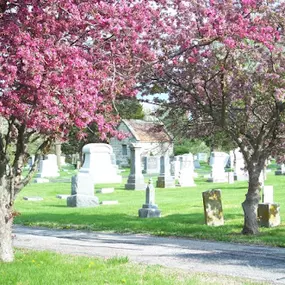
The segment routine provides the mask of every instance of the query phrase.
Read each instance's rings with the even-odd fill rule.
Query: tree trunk
[[[12,203],[13,197],[12,200],[8,189],[6,180],[5,176],[1,178],[0,183],[0,262],[10,262],[14,260],[14,255],[12,245],[12,232],[13,216]]]
[[[260,191],[261,189],[259,181],[259,176],[261,172],[261,168],[259,169],[249,170],[249,181],[248,192],[247,192],[245,201],[242,204],[243,209],[244,213],[244,224],[242,232],[242,234],[257,234],[259,231],[257,217],[257,212],[258,204],[260,200]]]

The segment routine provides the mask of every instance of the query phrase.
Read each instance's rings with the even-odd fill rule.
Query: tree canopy
[[[11,241],[11,225],[13,218],[12,210],[15,196],[30,180],[37,166],[39,155],[48,151],[53,141],[66,138],[72,126],[82,130],[94,123],[103,141],[108,135],[117,135],[114,127],[120,117],[112,111],[116,98],[120,93],[129,98],[136,94],[137,77],[143,65],[155,59],[155,53],[151,48],[153,35],[165,26],[158,21],[159,13],[158,7],[146,0],[134,1],[59,0],[40,1],[36,0],[0,0],[0,114],[3,125],[0,136],[0,251],[0,260],[12,260]],[[36,160],[28,175],[22,179],[21,174],[29,155],[27,146],[41,137],[42,142],[36,151]]]
[[[284,153],[284,124],[285,116],[284,107],[285,83],[284,22],[285,5],[284,1],[243,0],[203,1],[168,1],[169,9],[165,10],[164,17],[168,20],[170,32],[166,35],[162,35],[158,40],[160,60],[144,73],[145,85],[152,89],[154,85],[167,90],[169,97],[165,103],[177,118],[176,110],[189,115],[183,131],[194,136],[208,136],[216,132],[224,132],[241,151],[244,157],[249,174],[249,187],[246,200],[242,205],[245,212],[245,221],[243,233],[256,233],[258,229],[256,214],[260,195],[259,177],[266,160],[270,154],[280,155]]]

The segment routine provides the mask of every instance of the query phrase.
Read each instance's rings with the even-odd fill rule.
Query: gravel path
[[[67,230],[52,230],[44,228],[34,228],[18,226],[14,226],[13,231],[15,235],[14,242],[14,247],[41,250],[50,250],[62,253],[101,257],[128,256],[131,261],[149,264],[159,264],[163,266],[199,272],[215,273],[265,281],[269,284],[285,284],[285,248],[276,248],[256,246],[249,246],[231,243],[201,241],[197,240],[177,238],[165,238],[146,235],[110,234],[95,232],[91,232]]]

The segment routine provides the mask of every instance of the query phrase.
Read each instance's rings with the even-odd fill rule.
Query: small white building
[[[142,146],[142,150],[141,157],[148,156],[173,155],[173,138],[167,131],[162,123],[157,121],[153,122],[141,120],[131,119],[129,120],[123,119],[118,126],[118,130],[127,134],[126,138],[122,140],[118,140],[117,138],[111,138],[110,143],[116,156],[116,160],[118,165],[122,166],[126,166],[130,164],[130,143],[140,143]]]

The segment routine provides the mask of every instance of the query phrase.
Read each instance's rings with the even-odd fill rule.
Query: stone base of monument
[[[161,212],[158,208],[157,205],[155,205],[143,204],[143,208],[139,209],[138,214],[140,218],[150,218],[161,217]]]
[[[98,197],[94,196],[84,195],[79,194],[75,195],[72,195],[68,197],[67,198],[67,206],[70,207],[95,207],[99,205],[99,201]]]
[[[125,184],[125,189],[128,190],[145,190],[146,186],[146,183],[144,182],[144,178],[143,176],[139,177],[131,175],[128,178],[127,184]]]
[[[258,205],[258,217],[259,225],[270,228],[268,227],[275,227],[279,225],[280,225],[281,220],[280,215],[280,205],[276,203],[261,203],[259,204]]]
[[[156,187],[159,188],[175,188],[175,179],[173,177],[169,177],[159,176],[156,183]]]

